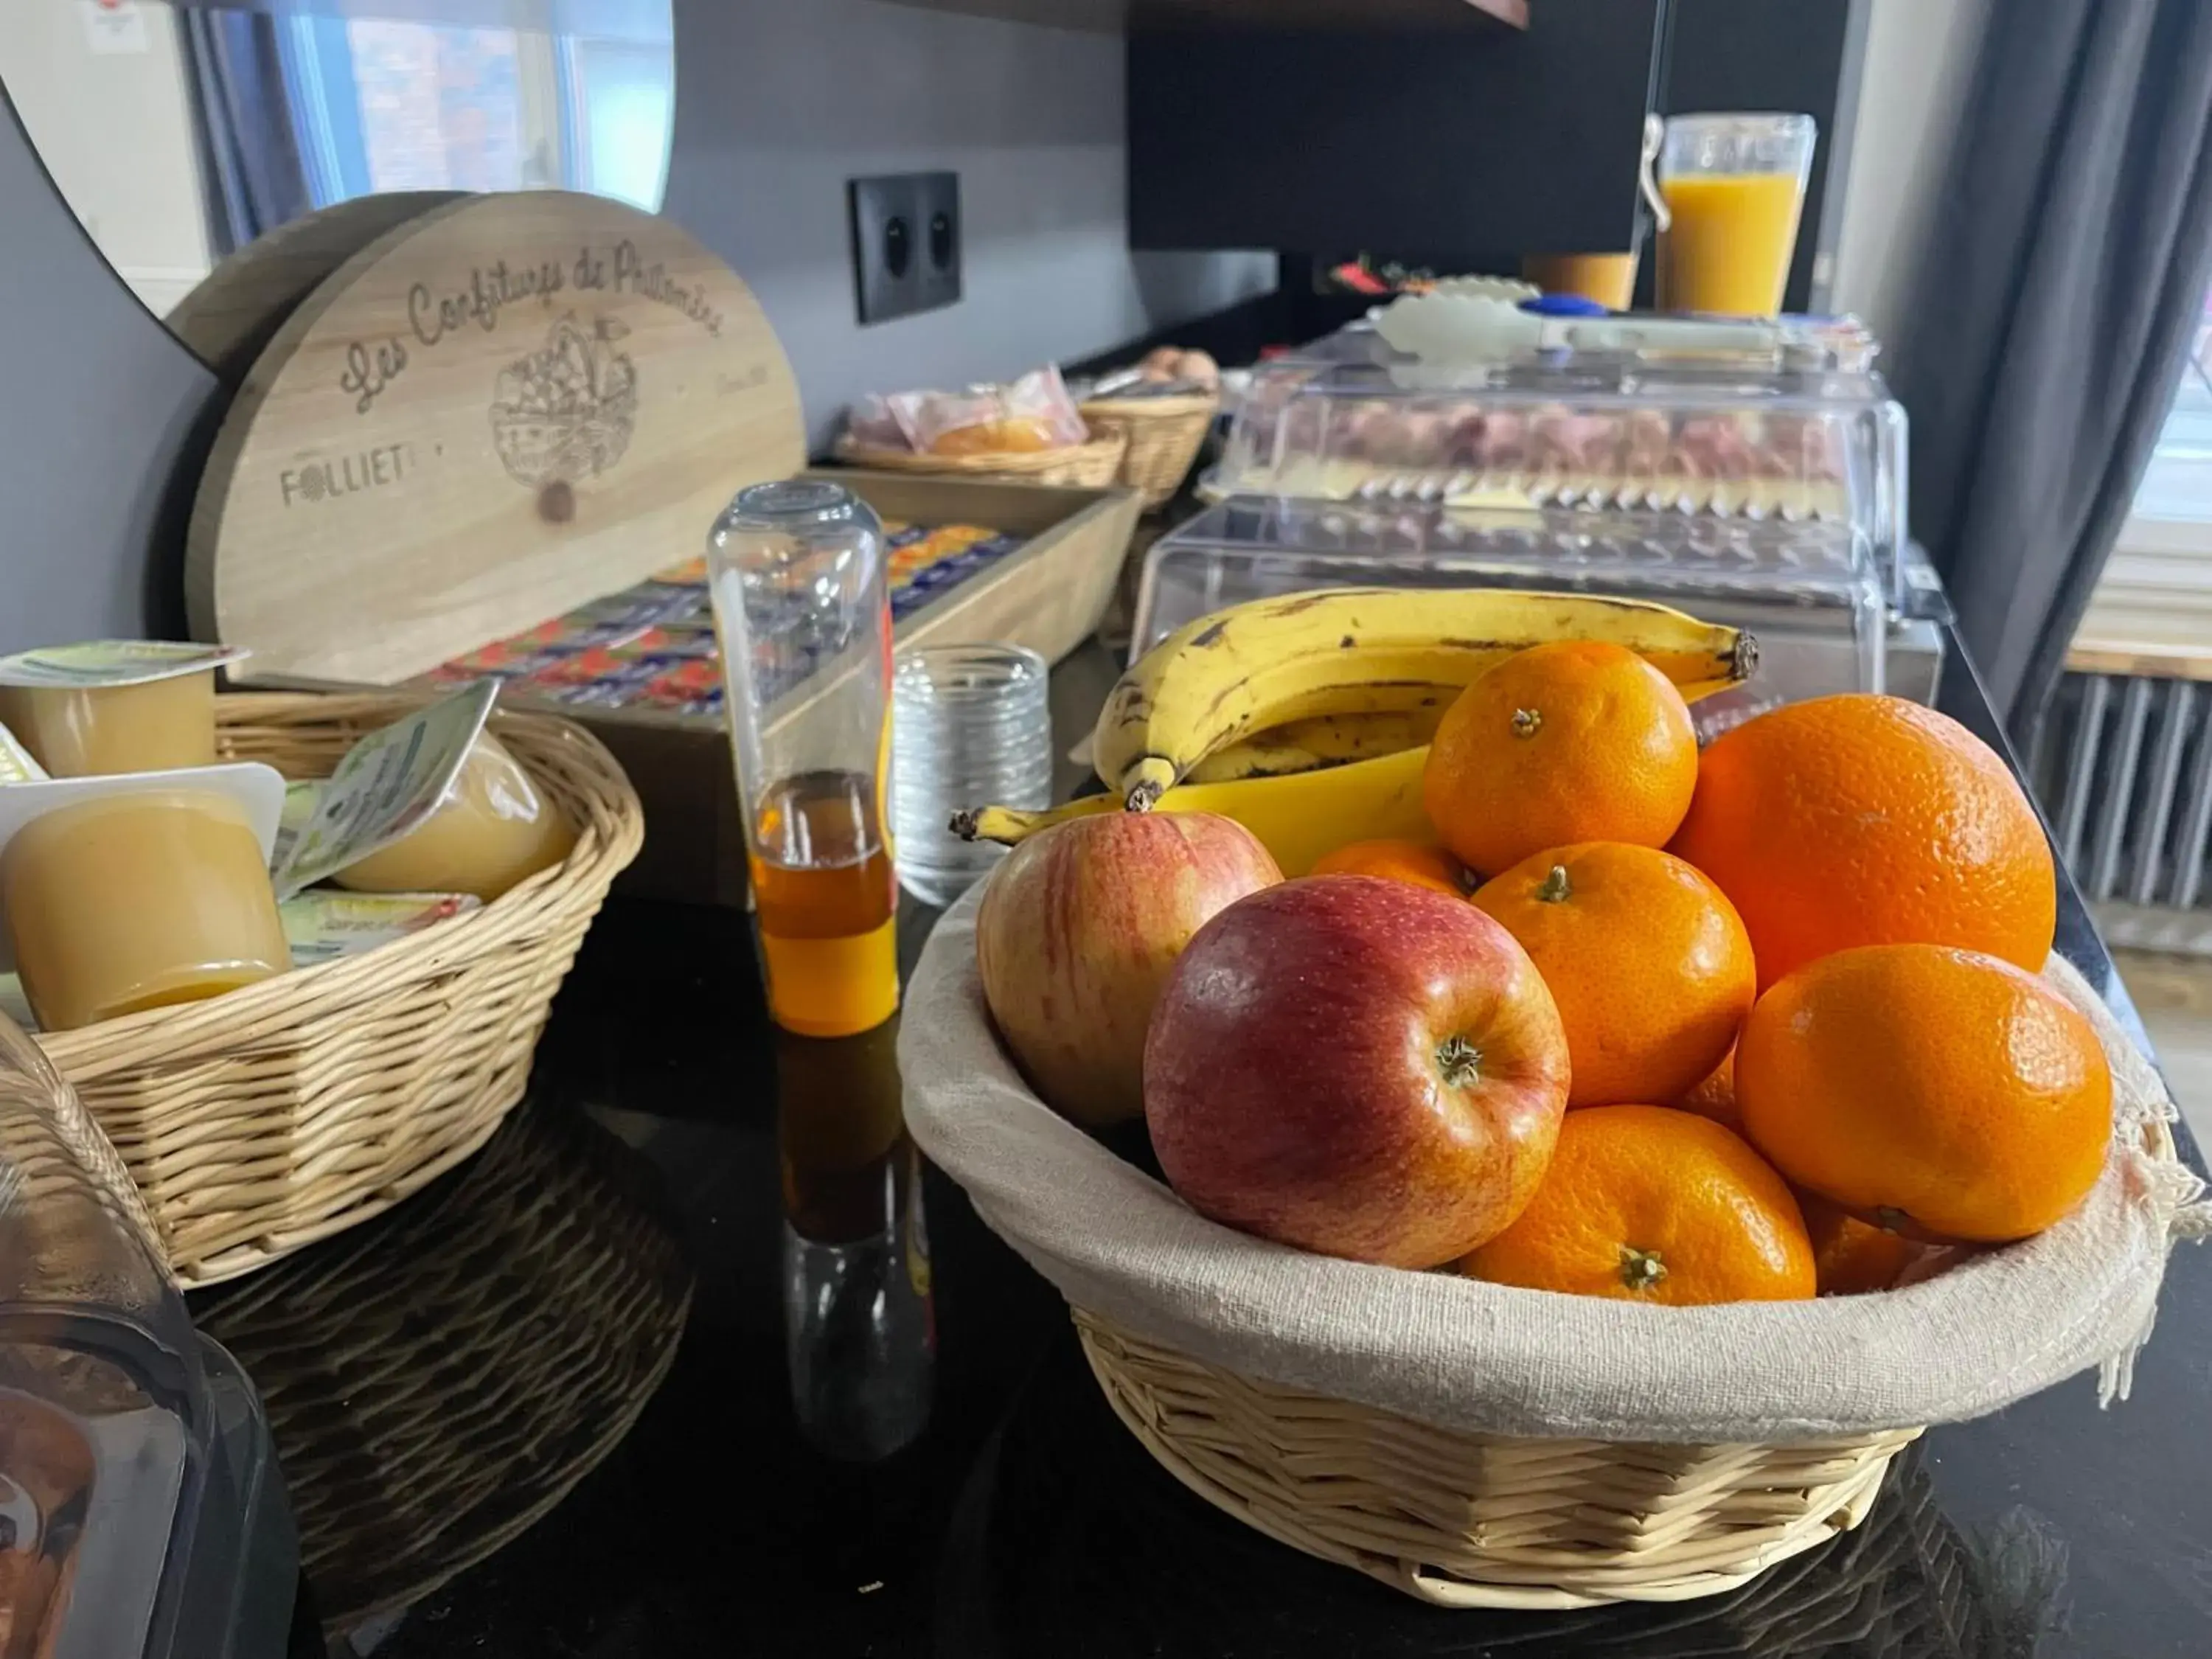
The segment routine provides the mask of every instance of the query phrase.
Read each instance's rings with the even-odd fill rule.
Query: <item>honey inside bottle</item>
[[[757,815],[748,864],[776,1019],[802,1035],[842,1036],[880,1024],[896,1006],[895,877],[876,811],[872,781],[857,773],[830,771],[802,775],[770,787]]]

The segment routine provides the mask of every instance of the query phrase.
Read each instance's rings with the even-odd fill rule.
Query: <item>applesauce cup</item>
[[[239,805],[221,793],[181,788],[158,788],[88,799],[46,813],[18,829],[0,856],[0,901],[26,996],[44,1030],[67,1030],[142,1010],[202,1000],[289,970],[290,959],[259,842]]]
[[[216,762],[215,732],[215,670],[211,668],[135,684],[75,687],[0,685],[0,722],[7,725],[53,777],[77,777],[210,766]]]
[[[577,840],[576,830],[508,750],[489,731],[478,733],[453,781],[433,811],[400,839],[334,872],[331,878],[340,888],[373,893],[465,893],[487,902],[567,857]]]

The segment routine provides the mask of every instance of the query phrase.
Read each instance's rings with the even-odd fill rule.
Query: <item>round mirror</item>
[[[0,82],[51,176],[93,240],[138,297],[211,364],[264,331],[247,313],[270,314],[379,234],[460,193],[551,187],[603,195],[656,212],[665,179],[675,89],[671,0],[9,0],[0,29]]]

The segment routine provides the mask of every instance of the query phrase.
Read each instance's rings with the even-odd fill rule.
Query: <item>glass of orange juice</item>
[[[1817,136],[1813,117],[1794,113],[1703,113],[1669,118],[1659,160],[1659,186],[1672,221],[1660,239],[1656,295],[1662,310],[1765,317],[1779,313]]]

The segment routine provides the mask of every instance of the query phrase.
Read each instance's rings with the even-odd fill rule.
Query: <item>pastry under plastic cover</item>
[[[1323,501],[1486,508],[1520,507],[1843,525],[1863,536],[1886,568],[1903,538],[1905,419],[1877,374],[1831,366],[1860,356],[1809,344],[1771,353],[1549,350],[1492,364],[1441,367],[1401,357],[1373,333],[1338,337],[1326,349],[1261,367],[1243,399],[1212,487],[1221,495],[1271,495]]]

